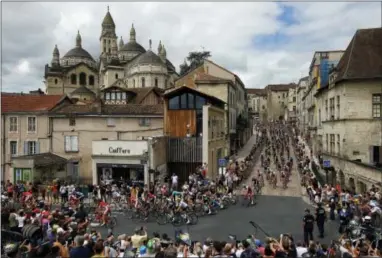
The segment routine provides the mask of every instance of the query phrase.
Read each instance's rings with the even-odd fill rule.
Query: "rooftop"
[[[36,112],[49,111],[60,102],[60,100],[64,98],[64,95],[47,95],[17,94],[13,94],[1,93],[1,110],[3,113],[20,112]]]

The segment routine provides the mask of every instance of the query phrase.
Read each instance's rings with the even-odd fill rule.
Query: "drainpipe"
[[[2,115],[2,147],[1,145],[2,151],[2,158],[1,156],[2,162],[2,171],[0,176],[2,181],[4,180],[5,167],[5,163],[6,159],[5,160],[6,154],[6,150],[5,133],[5,115]]]

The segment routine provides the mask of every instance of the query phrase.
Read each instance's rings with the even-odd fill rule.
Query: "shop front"
[[[98,184],[102,182],[118,181],[122,180],[129,183],[148,184],[149,182],[149,162],[148,141],[109,141],[101,140],[101,141],[92,141],[92,166],[93,184]]]

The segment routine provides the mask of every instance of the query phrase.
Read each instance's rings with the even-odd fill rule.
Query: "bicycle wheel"
[[[160,225],[164,225],[168,223],[169,221],[168,222],[168,218],[167,214],[163,213],[160,214],[159,213],[156,219],[157,224]]]
[[[184,224],[185,222],[183,218],[179,215],[174,215],[173,219],[172,220],[172,224],[176,227],[178,227]]]
[[[191,225],[196,225],[198,222],[198,217],[195,213],[191,212],[192,213],[188,213],[187,215]]]
[[[107,222],[107,227],[112,229],[117,226],[117,218],[113,216],[114,217],[109,217],[108,224]]]

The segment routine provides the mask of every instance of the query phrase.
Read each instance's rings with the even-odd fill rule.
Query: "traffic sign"
[[[324,168],[328,168],[331,167],[330,160],[324,160],[323,162],[323,166]]]
[[[227,164],[227,160],[223,158],[222,158],[218,160],[219,167],[225,167]]]

